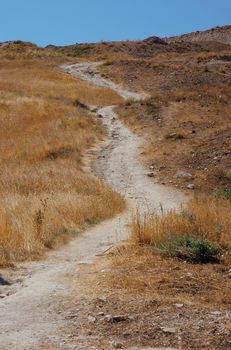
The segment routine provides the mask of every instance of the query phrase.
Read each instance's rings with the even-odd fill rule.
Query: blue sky
[[[197,30],[201,30],[220,25],[231,24],[231,0],[0,0],[0,41],[15,40],[20,40],[31,41],[41,46],[49,44],[64,45],[73,43],[117,40],[140,39],[153,35],[162,36],[170,36]]]

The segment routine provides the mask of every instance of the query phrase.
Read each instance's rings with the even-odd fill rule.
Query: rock
[[[6,280],[6,279],[1,276],[0,277],[0,285],[4,285],[2,286],[8,285],[8,287],[11,283]]]
[[[105,296],[100,296],[102,297],[98,297],[98,301],[103,302],[103,303],[107,302],[107,297]]]
[[[4,298],[8,295],[5,294],[0,294],[0,299]]]
[[[146,175],[149,177],[154,177],[154,173],[151,172]]]
[[[191,173],[183,172],[184,171],[180,172],[182,171],[178,172],[173,176],[176,178],[192,178],[193,176]]]
[[[116,323],[126,321],[134,321],[135,318],[133,316],[119,315],[111,316],[113,315],[106,315],[104,319],[108,322],[112,323]]]
[[[91,107],[90,110],[92,113],[97,113],[97,110],[99,110],[95,107]]]
[[[211,312],[211,315],[220,316],[222,313],[219,311],[215,311]]]
[[[107,268],[106,269],[102,269],[101,271],[102,273],[106,273],[111,271],[111,269]]]
[[[113,316],[111,315],[106,315],[104,318],[105,320],[109,322],[113,322]]]
[[[180,308],[182,308],[184,305],[185,304],[177,303],[176,302],[175,307]]]
[[[96,315],[100,316],[104,316],[104,312],[100,312]]]
[[[95,323],[96,321],[96,317],[92,316],[88,316],[88,322],[91,323]]]
[[[194,184],[188,184],[187,187],[187,189],[194,189],[195,188]]]
[[[155,168],[153,167],[155,166],[151,165],[150,164],[149,169],[153,170]]]
[[[124,346],[122,344],[114,340],[114,341],[111,342],[111,347],[116,349],[120,349]]]
[[[128,337],[132,335],[131,334],[129,331],[125,331],[123,334],[124,337]]]
[[[177,329],[173,327],[161,327],[161,329],[162,329],[164,333],[169,333],[173,334],[177,332]]]

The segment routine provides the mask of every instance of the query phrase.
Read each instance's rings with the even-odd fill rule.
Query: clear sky
[[[0,41],[15,40],[21,40],[34,42],[41,46],[49,44],[64,45],[79,42],[112,41],[114,40],[141,39],[152,35],[163,36],[170,36],[198,30],[202,30],[219,25],[231,24],[231,0],[0,0]]]

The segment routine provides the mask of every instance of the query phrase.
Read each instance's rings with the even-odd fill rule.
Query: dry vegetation
[[[106,322],[104,316],[97,316],[96,323],[89,325],[83,318],[79,325],[74,318],[73,329],[83,336],[90,335],[89,342],[107,348],[109,339],[117,341],[123,349],[132,346],[154,346],[193,349],[230,349],[230,325],[231,285],[230,257],[231,239],[230,231],[231,221],[231,213],[230,192],[231,188],[230,159],[230,109],[230,62],[231,52],[230,46],[210,41],[209,33],[205,33],[207,42],[192,43],[188,42],[179,42],[162,46],[146,42],[135,42],[105,45],[107,49],[117,54],[117,60],[112,56],[100,67],[103,76],[125,85],[132,90],[144,91],[151,97],[143,102],[128,101],[117,109],[122,120],[139,135],[144,137],[143,159],[156,180],[183,188],[187,187],[189,183],[193,184],[197,194],[206,193],[191,200],[182,211],[164,213],[160,215],[149,213],[144,217],[136,216],[131,224],[131,238],[128,243],[116,249],[99,263],[90,274],[88,267],[82,287],[78,284],[71,297],[78,303],[77,295],[85,293],[88,287],[89,295],[85,297],[84,313],[92,315],[125,315],[125,321],[110,323]],[[170,251],[162,248],[172,248],[165,243],[170,239],[181,239],[188,236],[198,239],[209,249],[213,246],[217,249],[218,259],[206,264],[200,264],[183,256],[173,257]],[[176,178],[175,174],[180,171],[191,173],[190,178]],[[108,296],[105,303],[96,298],[104,295]],[[134,316],[134,321],[126,320],[126,315]],[[222,33],[222,43],[228,42]],[[100,43],[102,57],[105,49]],[[215,192],[219,196],[209,195]],[[124,54],[119,57],[119,51]]]
[[[230,201],[220,198],[214,198],[206,196],[204,197],[194,198],[186,205],[188,206],[179,212],[171,211],[162,215],[154,214],[148,214],[144,217],[137,216],[133,221],[131,233],[131,239],[134,243],[155,246],[166,239],[170,236],[177,236],[181,237],[187,235],[194,235],[203,239],[213,242],[226,250],[231,247],[231,238],[230,233],[231,217],[230,213],[231,207]]]
[[[64,74],[54,64],[56,58],[42,52],[42,58],[30,48],[30,55],[18,44],[11,44],[19,49],[12,52],[8,49],[10,57],[6,57],[6,53],[0,48],[1,61],[0,66],[0,119],[1,123],[0,138],[0,157],[1,161],[0,184],[0,266],[16,261],[37,256],[47,248],[51,248],[59,243],[67,240],[69,236],[77,233],[86,225],[93,224],[101,220],[112,216],[124,208],[124,202],[119,196],[91,175],[85,173],[83,158],[87,150],[104,137],[104,130],[100,122],[85,108],[81,108],[76,101],[80,101],[85,104],[102,106],[112,103],[117,103],[121,100],[116,94],[110,91],[92,86]]]
[[[146,60],[142,59],[115,62],[108,66],[102,66],[103,74],[124,83],[132,89],[137,87],[150,94],[150,98],[142,102],[130,101],[121,106],[117,110],[122,120],[145,140],[144,145],[143,156],[146,166],[153,170],[155,180],[174,185],[181,188],[187,188],[189,183],[193,183],[195,189],[199,192],[210,192],[217,188],[230,187],[230,175],[231,159],[230,138],[231,132],[230,111],[231,107],[230,102],[230,64],[224,57],[230,57],[230,51],[225,51],[218,54],[210,53],[199,54],[195,53],[179,54],[166,53]],[[176,178],[176,173],[182,171],[192,174],[192,179]]]
[[[231,245],[230,230],[231,218],[230,213],[231,205],[229,201],[218,198],[201,197],[192,200],[182,212],[168,212],[161,215],[149,214],[145,217],[136,216],[133,220],[131,227],[131,237],[128,243],[115,249],[99,261],[97,265],[83,267],[81,278],[76,281],[70,299],[65,301],[61,307],[69,312],[70,318],[68,332],[72,331],[75,335],[74,341],[87,337],[89,347],[94,345],[106,349],[112,342],[122,349],[127,349],[137,345],[145,347],[170,347],[194,350],[210,350],[230,349],[230,334],[231,328],[230,317],[231,293],[230,254],[228,254]],[[211,263],[203,264],[193,263],[161,254],[154,248],[168,237],[175,235],[182,237],[187,233],[192,233],[204,240],[208,240],[221,248],[221,260]],[[89,323],[86,318],[86,314],[96,318],[95,322]],[[73,306],[73,302],[78,307],[82,304],[81,312]]]

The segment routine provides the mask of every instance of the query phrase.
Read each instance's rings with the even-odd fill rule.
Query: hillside
[[[220,26],[206,30],[202,31],[198,31],[178,36],[170,37],[165,40],[168,42],[180,42],[184,41],[189,42],[203,42],[207,41],[223,43],[226,44],[231,45],[231,25],[226,25],[228,26]]]
[[[212,192],[230,185],[231,176],[230,171],[231,163],[230,150],[230,107],[231,46],[217,42],[201,42],[197,43],[185,42],[174,42],[167,45],[155,44],[145,41],[145,44],[129,43],[134,47],[128,58],[117,58],[109,60],[101,65],[101,71],[105,76],[125,85],[131,89],[144,91],[149,97],[145,101],[136,103],[131,101],[118,109],[121,117],[126,124],[145,139],[143,154],[143,158],[149,170],[156,180],[179,187],[185,188],[189,185],[200,192]],[[185,172],[191,174],[191,178],[176,177],[178,172]]]

